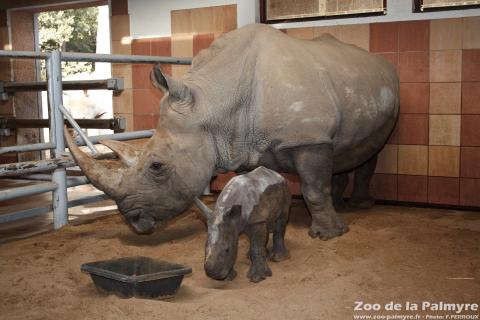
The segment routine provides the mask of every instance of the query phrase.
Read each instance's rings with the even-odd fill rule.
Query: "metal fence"
[[[46,207],[36,208],[0,215],[0,224],[53,211],[53,225],[56,230],[68,223],[68,207],[100,200],[107,197],[103,195],[68,202],[67,188],[88,183],[88,179],[84,177],[67,177],[66,168],[75,166],[73,159],[65,153],[65,142],[63,134],[63,128],[65,118],[77,132],[79,136],[77,143],[81,145],[87,145],[94,157],[99,156],[94,144],[101,139],[127,140],[152,137],[154,130],[135,131],[94,137],[87,137],[73,117],[63,105],[63,95],[61,61],[109,62],[114,63],[140,63],[191,64],[191,59],[187,58],[140,56],[136,55],[120,55],[77,53],[64,53],[57,50],[49,53],[22,51],[6,51],[0,50],[0,57],[19,59],[42,59],[46,61],[50,137],[48,143],[41,143],[21,145],[0,148],[0,153],[51,150],[52,158],[43,160],[0,165],[0,177],[21,176],[30,181],[43,181],[32,185],[0,190],[0,201],[9,200],[52,191],[52,204]],[[54,171],[51,175],[34,173]],[[83,82],[79,81],[76,85],[81,86]],[[43,84],[36,86],[41,89]]]

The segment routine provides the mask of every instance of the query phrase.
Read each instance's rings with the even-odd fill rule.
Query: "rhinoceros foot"
[[[343,221],[338,218],[334,226],[324,226],[313,223],[312,224],[310,228],[309,233],[310,237],[314,238],[318,237],[322,240],[328,240],[335,237],[339,236],[347,232],[348,231],[348,227]]]
[[[266,277],[272,276],[272,272],[270,268],[268,267],[267,263],[255,263],[253,264],[252,264],[248,272],[247,276],[252,282],[257,283],[266,279]]]
[[[358,199],[353,197],[349,200],[348,205],[351,207],[358,209],[370,209],[375,204],[375,200],[373,197],[369,196],[367,197]]]
[[[281,248],[283,249],[272,250],[269,254],[269,258],[271,261],[278,262],[285,260],[289,258],[289,254],[287,249],[285,248]]]

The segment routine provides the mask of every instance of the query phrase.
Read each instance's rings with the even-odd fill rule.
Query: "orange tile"
[[[480,207],[480,198],[479,194],[480,186],[480,179],[476,179],[460,178],[460,205],[465,206],[471,206]]]
[[[428,143],[428,114],[400,114],[398,121],[398,134],[397,138],[398,144],[425,145],[429,144]]]
[[[474,49],[470,50],[463,50],[462,63],[462,81],[480,81],[480,49]]]
[[[430,21],[430,50],[439,50],[458,49],[462,49],[462,18],[457,18],[455,19],[436,19]]]
[[[439,177],[428,177],[428,202],[438,204],[459,205],[459,178]]]
[[[131,50],[133,55],[150,55],[151,53],[151,48],[150,50],[151,43],[149,39],[133,39],[131,43],[132,48]]]
[[[427,52],[403,52],[399,54],[399,74],[400,82],[429,82],[429,60]]]
[[[146,65],[136,64],[132,66],[132,83],[133,89],[149,89],[154,87],[151,84],[150,77],[150,73],[152,69],[153,65]]]
[[[314,38],[314,34],[313,29],[312,27],[307,27],[305,28],[293,28],[287,29],[287,33],[288,35],[298,39],[310,40]]]
[[[474,17],[467,17],[463,18],[463,49],[480,49],[480,32],[479,34],[480,26],[480,16]]]
[[[230,173],[222,174],[221,174],[215,177],[212,181],[210,187],[212,191],[221,191],[226,184],[227,184],[229,180],[235,176],[236,176],[236,174],[232,172],[228,172]]]
[[[169,37],[161,37],[157,38],[154,38],[150,39],[151,51],[151,55],[154,56],[172,56],[171,43],[171,38]]]
[[[289,187],[290,191],[292,195],[302,195],[301,190],[301,182],[299,176],[297,175],[286,173],[282,173],[282,175],[286,180]]]
[[[398,22],[389,22],[387,23],[372,23],[370,26],[370,52],[398,52]]]
[[[206,34],[202,34],[194,35],[193,38],[193,55],[196,56],[200,51],[200,50],[208,48],[214,40],[214,35],[213,33],[210,33]]]
[[[462,52],[459,50],[442,50],[438,51],[430,51],[430,82],[457,82],[461,81],[462,75]]]
[[[398,58],[398,53],[376,53],[381,56],[394,65],[394,66],[398,71],[398,62],[399,56]]]
[[[389,138],[387,142],[389,144],[397,144],[398,142],[398,135],[399,129],[398,118],[393,129],[391,133],[390,134]]]
[[[460,146],[460,115],[430,115],[429,124],[429,145],[439,145]]]
[[[462,82],[462,114],[480,114],[480,82]]]
[[[415,175],[427,175],[428,161],[428,147],[420,145],[398,145],[398,174]]]
[[[467,178],[480,178],[480,147],[461,147],[460,176]]]
[[[152,115],[135,115],[133,116],[134,130],[146,130],[154,128],[153,120]]]
[[[372,196],[376,199],[383,200],[397,200],[397,175],[393,174],[374,174],[371,183],[371,192]]]
[[[427,176],[402,175],[398,175],[398,200],[408,202],[427,202],[427,185],[428,183]]]
[[[430,114],[461,114],[461,83],[430,83]]]
[[[378,159],[375,171],[377,173],[396,174],[398,169],[398,145],[392,144],[386,144],[380,152],[378,156]]]
[[[429,88],[430,84],[428,83],[400,83],[400,113],[420,113],[424,114],[428,113],[429,99],[430,92]]]
[[[429,146],[429,156],[428,175],[431,176],[458,177],[460,172],[460,147],[440,146]]]
[[[409,21],[399,22],[399,51],[428,51],[429,47],[429,20],[418,20],[416,21]]]
[[[480,146],[480,115],[461,115],[461,146]]]

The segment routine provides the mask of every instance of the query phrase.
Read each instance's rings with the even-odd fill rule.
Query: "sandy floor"
[[[291,256],[287,261],[270,264],[274,276],[259,284],[250,283],[245,276],[249,266],[246,256],[247,240],[242,237],[237,265],[238,277],[232,282],[223,283],[208,279],[203,271],[203,256],[206,234],[202,221],[194,214],[187,215],[165,229],[149,236],[134,235],[117,214],[87,224],[71,225],[59,231],[47,233],[26,239],[0,244],[0,319],[210,319],[352,319],[354,301],[359,300],[372,303],[419,301],[480,302],[480,213],[383,206],[377,206],[370,210],[344,213],[343,217],[350,224],[350,232],[339,238],[325,242],[307,237],[307,232],[310,219],[302,202],[295,200],[286,237]],[[185,279],[175,299],[164,301],[125,299],[97,292],[88,275],[80,273],[80,264],[92,261],[133,255],[144,255],[186,264],[193,268],[193,274]]]

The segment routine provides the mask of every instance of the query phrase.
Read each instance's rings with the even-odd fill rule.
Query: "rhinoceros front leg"
[[[372,178],[375,171],[377,160],[377,155],[376,155],[355,170],[354,185],[351,197],[349,201],[349,205],[355,208],[362,209],[366,209],[370,208],[374,205],[375,201],[373,197],[369,194],[370,186],[370,182]]]
[[[268,239],[268,232],[266,223],[258,223],[253,225],[248,226],[246,233],[249,239],[250,243],[250,247],[249,254],[251,261],[251,266],[248,272],[247,276],[251,281],[256,283],[266,279],[267,276],[271,276],[272,273],[267,263],[267,251],[266,246]]]
[[[332,204],[331,190],[333,166],[333,151],[331,145],[326,144],[322,145],[302,147],[294,151],[294,163],[301,180],[302,193],[312,217],[312,222],[309,233],[311,237],[319,237],[323,240],[327,240],[334,237],[339,236],[348,231],[348,227],[340,218],[337,214]]]

